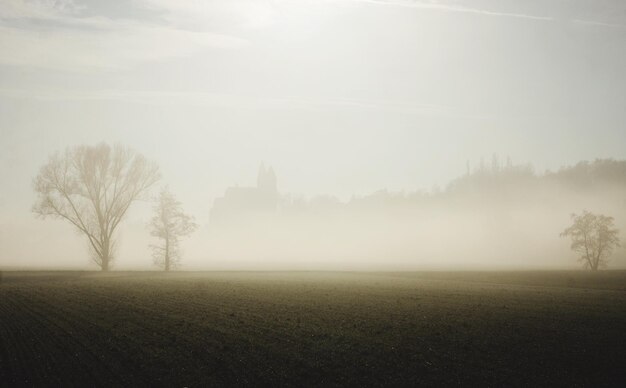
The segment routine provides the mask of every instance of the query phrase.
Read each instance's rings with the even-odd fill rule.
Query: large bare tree
[[[93,260],[104,271],[109,270],[114,257],[115,243],[114,233],[133,202],[141,198],[160,177],[158,167],[140,154],[129,148],[118,145],[112,147],[104,143],[93,146],[80,146],[67,148],[65,152],[52,155],[48,161],[41,169],[34,181],[34,189],[38,196],[32,211],[44,218],[48,216],[69,221],[79,231],[87,237]]]
[[[614,227],[614,221],[613,217],[594,214],[584,210],[581,215],[573,214],[571,216],[573,224],[561,233],[561,237],[571,237],[571,249],[581,255],[579,261],[583,262],[583,267],[596,271],[601,267],[607,266],[608,259],[616,247],[620,246],[619,234],[619,230]]]
[[[149,225],[151,229],[151,235],[160,239],[160,243],[151,246],[153,253],[154,263],[167,271],[180,265],[181,254],[179,244],[179,238],[191,234],[197,227],[192,217],[184,213],[181,207],[181,203],[169,192],[168,188],[165,188],[161,191],[154,207],[154,215]]]

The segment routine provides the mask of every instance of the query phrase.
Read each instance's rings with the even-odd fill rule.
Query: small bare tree
[[[133,202],[141,197],[159,178],[158,167],[133,150],[119,145],[112,146],[102,143],[95,146],[80,146],[69,148],[63,153],[54,154],[42,168],[34,181],[34,189],[38,197],[32,211],[44,218],[48,216],[69,221],[77,230],[88,238],[93,261],[104,271],[109,270],[114,256],[115,242],[114,233]]]
[[[168,271],[176,267],[180,264],[181,254],[179,244],[179,238],[191,234],[197,227],[192,217],[184,213],[181,207],[181,203],[172,195],[166,186],[161,192],[154,207],[155,214],[151,220],[149,226],[151,229],[151,235],[162,240],[159,244],[151,245],[153,252],[154,263],[159,266]]]
[[[593,214],[585,210],[581,215],[574,214],[570,215],[574,223],[560,234],[563,237],[572,237],[571,249],[581,255],[579,261],[583,262],[584,267],[596,272],[600,267],[604,267],[608,264],[608,259],[616,247],[620,246],[619,234],[619,230],[614,227],[614,221],[613,217]]]

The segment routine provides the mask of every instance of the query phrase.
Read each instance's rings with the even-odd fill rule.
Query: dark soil
[[[595,274],[579,272],[383,273],[242,273],[164,273],[4,272],[0,288],[0,386],[279,386],[529,386],[626,386],[626,271],[607,271]]]

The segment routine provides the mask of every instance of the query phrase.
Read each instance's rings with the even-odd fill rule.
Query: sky
[[[275,167],[280,192],[306,196],[329,193],[343,199],[381,189],[410,191],[441,186],[465,172],[467,160],[472,166],[496,153],[517,163],[531,162],[538,172],[597,158],[626,158],[626,3],[620,0],[454,1],[387,0],[195,1],[159,0],[80,1],[54,0],[0,0],[0,180],[0,229],[46,230],[29,210],[35,199],[31,181],[51,154],[69,146],[102,142],[127,144],[160,165],[164,181],[202,224],[206,223],[212,201],[232,185],[253,185],[260,162]],[[140,224],[144,217],[138,212],[131,220]]]

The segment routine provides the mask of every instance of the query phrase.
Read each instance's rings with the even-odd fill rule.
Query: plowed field
[[[386,273],[226,272],[185,273],[113,272],[106,274],[83,272],[4,272],[0,287],[0,386],[335,386],[481,385],[486,386],[626,386],[626,271],[610,271],[594,274],[579,272]]]

